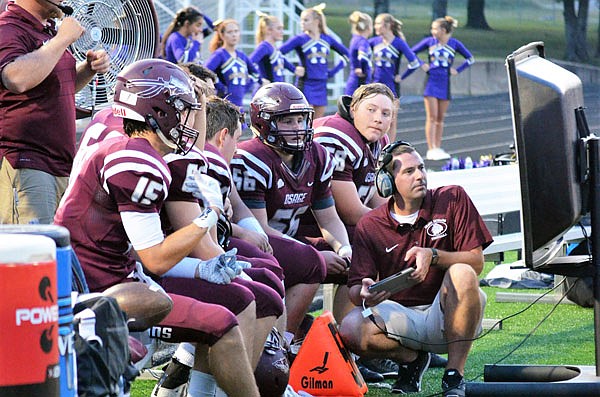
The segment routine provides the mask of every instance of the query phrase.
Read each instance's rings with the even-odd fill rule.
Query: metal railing
[[[300,12],[305,9],[304,5],[297,0],[220,0],[216,1],[200,0],[193,1],[187,0],[154,0],[159,22],[159,32],[163,33],[179,9],[192,5],[198,7],[201,11],[215,20],[219,19],[232,18],[240,23],[241,37],[239,48],[248,55],[255,49],[255,30],[258,20],[255,10],[259,10],[265,13],[279,17],[284,25],[284,35],[286,39],[300,32]],[[343,92],[345,83],[345,72],[341,71],[328,81],[328,95],[329,101],[334,103]],[[206,59],[209,55],[208,46],[209,38],[202,44],[202,59]],[[297,61],[295,54],[290,53],[288,59],[293,62]],[[329,29],[329,34],[338,40],[341,38]],[[339,56],[334,52],[334,64],[339,61]],[[289,82],[293,82],[293,76],[288,75]]]

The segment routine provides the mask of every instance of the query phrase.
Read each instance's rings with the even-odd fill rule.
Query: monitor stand
[[[594,277],[594,326],[595,348],[595,366],[547,365],[486,365],[484,369],[484,383],[466,383],[466,396],[563,396],[567,397],[580,396],[600,396],[600,139],[592,136],[588,141],[590,184],[590,195],[592,255],[591,267],[588,260],[584,260],[579,270]],[[573,263],[565,263],[576,259],[558,259],[554,265],[550,264],[543,271],[555,274],[564,274],[569,272],[568,267],[578,267]]]

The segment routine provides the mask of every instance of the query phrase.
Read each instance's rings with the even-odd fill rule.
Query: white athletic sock
[[[218,389],[215,378],[211,375],[196,370],[192,370],[188,388],[188,392],[187,397],[215,397]]]
[[[182,343],[180,343],[176,351],[173,356],[175,358],[181,363],[189,367],[194,367],[194,363],[195,345],[185,342]]]
[[[295,335],[293,333],[286,331],[285,330],[284,336],[289,345],[293,344],[292,343],[292,341]]]

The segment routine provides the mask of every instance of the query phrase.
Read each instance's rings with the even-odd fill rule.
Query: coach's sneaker
[[[379,358],[375,359],[361,359],[356,362],[361,364],[368,369],[372,371],[376,372],[380,374],[385,378],[392,378],[398,376],[398,364],[394,361],[390,359]]]
[[[430,354],[427,352],[419,351],[416,360],[410,363],[404,364],[399,364],[397,381],[392,386],[392,393],[399,394],[404,394],[420,392],[421,390],[421,384],[422,378],[430,363]]]
[[[358,369],[363,379],[366,383],[374,383],[381,382],[385,379],[383,375],[377,372],[371,370],[362,364],[360,360],[359,359],[356,363]]]
[[[464,379],[457,369],[447,369],[444,374],[442,380],[443,397],[464,397],[466,388]]]
[[[162,376],[157,383],[152,392],[151,397],[185,397],[187,394],[187,386],[190,374],[191,368],[179,362],[177,359],[173,358],[166,367]]]

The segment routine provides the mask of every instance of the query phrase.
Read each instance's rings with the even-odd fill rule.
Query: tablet
[[[419,282],[418,281],[409,277],[413,273],[415,269],[411,267],[409,267],[395,274],[377,282],[369,287],[369,292],[376,293],[382,291],[386,291],[394,294],[405,289],[415,285]]]

